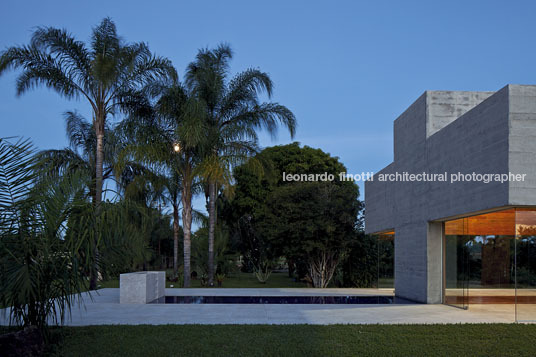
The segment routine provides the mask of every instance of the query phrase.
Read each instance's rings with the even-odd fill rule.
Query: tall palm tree
[[[68,147],[61,149],[56,149],[44,150],[38,153],[37,157],[41,167],[43,167],[42,174],[55,177],[59,177],[65,174],[71,174],[76,172],[86,178],[88,183],[88,191],[94,203],[96,199],[95,184],[96,164],[95,156],[96,150],[96,137],[93,125],[84,118],[78,112],[68,112],[65,114],[66,128],[66,133],[69,143]],[[113,130],[107,125],[105,127],[105,138],[103,146],[104,153],[103,174],[103,180],[111,179],[113,176],[116,158],[121,146],[118,135],[115,134]]]
[[[214,241],[216,221],[216,200],[218,187],[229,181],[232,167],[242,162],[255,151],[258,143],[257,130],[265,128],[273,137],[277,131],[278,124],[285,126],[293,138],[296,127],[295,115],[285,106],[272,102],[262,102],[258,94],[265,93],[270,99],[273,89],[273,84],[268,74],[257,69],[248,69],[229,78],[229,63],[232,58],[231,48],[227,45],[221,45],[212,50],[204,49],[199,51],[194,62],[189,64],[186,75],[186,84],[191,93],[204,103],[207,131],[204,166],[204,177],[207,183],[207,189],[209,221],[208,257],[209,265],[209,284],[213,286],[214,268]]]
[[[118,35],[114,22],[109,18],[105,18],[93,30],[89,46],[77,40],[64,29],[58,29],[51,27],[40,27],[33,34],[29,45],[8,48],[0,54],[0,75],[10,68],[23,68],[17,80],[16,90],[19,95],[36,86],[43,85],[54,90],[67,99],[84,97],[92,108],[92,118],[96,136],[95,171],[95,204],[98,206],[102,199],[105,125],[109,115],[133,106],[139,100],[138,90],[150,82],[176,77],[176,73],[169,60],[152,55],[146,43],[124,43]],[[91,288],[96,288],[96,272],[91,277]]]
[[[179,170],[173,170],[167,175],[162,177],[162,185],[165,190],[165,194],[163,194],[163,201],[170,204],[172,208],[173,226],[173,265],[174,277],[177,277],[178,273],[178,248],[180,232],[179,215],[181,200],[181,178],[177,171]]]
[[[167,86],[155,86],[147,91],[148,95],[155,98],[153,104],[140,107],[138,111],[129,117],[122,125],[132,143],[127,149],[135,160],[160,167],[165,178],[168,202],[172,204],[174,211],[174,228],[176,232],[174,246],[174,262],[177,262],[178,240],[178,198],[182,204],[183,242],[184,287],[190,287],[191,267],[191,231],[193,216],[192,199],[198,187],[197,179],[199,175],[199,147],[205,135],[204,118],[204,111],[199,102],[193,98],[181,84],[177,82]],[[177,264],[174,264],[175,274],[177,271]]]

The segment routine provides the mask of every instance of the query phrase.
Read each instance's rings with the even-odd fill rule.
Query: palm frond
[[[66,149],[54,150],[45,150],[38,153],[36,157],[40,170],[40,174],[51,177],[60,177],[67,174],[72,174],[75,172],[83,172],[85,177],[89,179],[93,176],[94,166],[70,148],[64,148]]]
[[[295,134],[297,123],[294,114],[286,107],[277,103],[268,102],[270,103],[262,103],[251,108],[249,107],[241,108],[242,110],[232,117],[223,122],[223,125],[237,124],[256,129],[265,129],[274,137],[277,133],[277,128],[279,123],[286,127],[293,138]]]
[[[91,46],[94,52],[99,55],[104,56],[110,53],[115,53],[120,50],[121,40],[117,33],[117,29],[115,23],[108,16],[102,20],[100,24],[93,28],[91,39]]]
[[[11,143],[5,139],[0,139],[0,205],[2,229],[11,227],[22,224],[20,214],[20,206],[28,196],[31,187],[36,177],[34,172],[35,160],[35,150],[29,139],[18,139],[15,143]]]
[[[0,58],[0,75],[5,69],[12,68],[23,68],[23,72],[18,76],[16,86],[18,95],[22,94],[28,90],[42,84],[56,91],[66,98],[78,97],[80,93],[80,89],[69,72],[59,60],[55,59],[52,55],[42,51],[38,48],[34,46],[23,46],[21,47],[12,47],[3,52]]]
[[[86,120],[81,114],[76,111],[67,111],[64,115],[66,126],[66,131],[70,146],[74,149],[77,148],[82,148],[86,152],[94,152],[96,137],[95,137],[93,125]]]
[[[77,40],[64,29],[58,29],[51,27],[38,27],[33,33],[31,41],[31,45],[39,49],[50,52],[58,61],[64,65],[63,67],[68,69],[70,76],[78,83],[82,85],[85,90],[89,92],[92,85],[92,74],[91,65],[92,57],[90,53],[83,42]]]

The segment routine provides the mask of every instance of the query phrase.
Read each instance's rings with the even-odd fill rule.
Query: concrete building
[[[445,303],[467,308],[473,303],[506,299],[507,303],[521,304],[520,296],[531,296],[536,286],[536,210],[536,164],[536,86],[508,85],[496,92],[427,91],[394,121],[394,161],[365,183],[366,203],[366,233],[394,233],[394,288],[397,296],[427,303]],[[536,302],[527,297],[523,308]],[[536,316],[520,316],[519,320],[536,318]]]

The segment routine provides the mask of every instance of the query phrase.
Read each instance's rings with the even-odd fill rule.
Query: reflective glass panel
[[[456,306],[466,308],[471,304],[515,304],[515,210],[509,209],[445,222],[445,303]]]
[[[395,235],[394,231],[391,231],[380,234],[379,233],[377,237],[378,257],[378,288],[394,288],[394,263]]]
[[[516,230],[517,236],[516,243],[516,320],[521,322],[526,321],[536,321],[536,210],[530,209],[518,208],[516,211]]]

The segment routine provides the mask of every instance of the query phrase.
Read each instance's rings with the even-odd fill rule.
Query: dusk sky
[[[186,66],[194,57],[199,48],[215,46],[223,42],[230,43],[235,53],[232,66],[233,73],[253,66],[269,73],[275,84],[274,100],[289,107],[296,115],[299,124],[295,140],[339,157],[350,173],[377,171],[392,161],[392,121],[426,90],[464,90],[495,91],[508,84],[536,84],[535,2],[529,1],[269,1],[262,2],[246,1],[127,1],[4,1],[0,15],[0,48],[28,43],[33,29],[39,25],[66,28],[79,39],[88,40],[92,28],[108,15],[115,21],[120,35],[128,42],[146,41],[154,53],[170,58],[182,77]],[[40,149],[63,147],[67,145],[63,111],[77,109],[90,118],[88,109],[83,102],[69,101],[42,87],[16,98],[15,89],[16,71],[0,76],[0,117],[2,122],[0,136],[29,136]],[[263,134],[261,144],[267,146],[292,142],[288,134],[282,129],[276,141]]]

